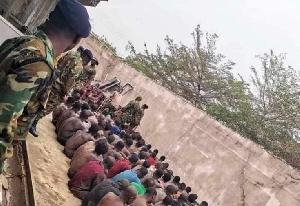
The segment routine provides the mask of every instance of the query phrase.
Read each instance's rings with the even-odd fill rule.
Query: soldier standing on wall
[[[79,43],[82,38],[86,38],[90,34],[91,28],[89,21],[89,16],[84,6],[76,0],[60,0],[55,9],[50,15],[49,19],[41,28],[36,35],[28,36],[24,36],[7,40],[0,46],[0,119],[0,173],[2,173],[5,160],[13,155],[13,145],[15,140],[25,140],[28,130],[41,106],[45,107],[49,93],[45,92],[52,85],[54,77],[53,63],[56,56],[75,47]]]
[[[46,108],[40,110],[40,112],[36,114],[37,117],[30,127],[29,131],[33,136],[38,137],[36,129],[37,124],[40,119],[49,114],[61,103],[62,103],[65,98],[74,86],[75,84],[75,79],[82,73],[83,67],[82,59],[81,57],[84,50],[81,46],[75,51],[69,51],[59,59],[57,65],[57,69],[55,73],[56,78],[51,88],[48,88],[51,90],[49,96],[46,106]]]

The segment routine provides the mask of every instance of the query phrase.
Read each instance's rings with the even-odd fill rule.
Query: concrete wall
[[[0,3],[0,11],[4,11],[4,12],[3,16],[10,22],[19,29],[23,26],[27,27],[29,32],[31,32],[35,31],[37,26],[43,23],[48,17],[50,13],[54,8],[58,0],[5,0],[1,0]]]
[[[1,30],[0,41],[0,46],[6,39],[16,37],[21,35],[21,32],[18,30],[6,20],[1,16],[0,17],[0,26]]]
[[[149,143],[160,150],[160,155],[166,155],[175,174],[179,176],[193,188],[193,192],[197,192],[200,200],[206,200],[212,205],[233,206],[237,205],[250,206],[300,206],[300,173],[280,160],[274,157],[254,143],[244,138],[225,127],[201,111],[136,71],[123,63],[91,37],[81,43],[85,47],[91,49],[100,62],[97,78],[102,79],[108,74],[109,78],[117,77],[124,83],[131,83],[135,89],[123,98],[122,104],[126,104],[138,95],[143,97],[143,103],[147,103],[149,107],[138,129]]]

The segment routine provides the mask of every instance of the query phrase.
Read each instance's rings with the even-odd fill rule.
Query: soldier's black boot
[[[38,137],[39,136],[36,130],[36,125],[38,125],[34,122],[30,128],[29,131],[34,137]]]

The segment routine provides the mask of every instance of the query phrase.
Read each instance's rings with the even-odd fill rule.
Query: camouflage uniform
[[[53,83],[53,72],[54,53],[52,45],[46,34],[41,31],[34,36],[25,36],[6,40],[0,47],[0,104],[0,173],[2,172],[4,160],[12,156],[13,152],[13,140],[25,140],[29,126],[33,122],[35,115],[41,108],[45,106],[48,96],[47,88]]]
[[[140,107],[137,111],[136,109],[135,115],[134,124],[130,125],[134,127],[135,127],[139,125],[141,120],[144,115],[144,112]]]
[[[49,90],[51,90],[46,106],[46,109],[42,110],[37,116],[36,122],[43,117],[51,113],[59,104],[63,102],[64,96],[68,95],[68,94],[75,84],[75,79],[81,74],[83,69],[82,64],[82,60],[79,52],[75,51],[70,51],[60,58],[57,64],[57,69],[55,72],[55,76],[56,80],[52,86]]]
[[[86,66],[85,68],[84,66],[83,72],[80,74],[76,80],[76,84],[75,88],[78,90],[80,90],[84,89],[93,81],[96,74],[95,66]]]
[[[120,120],[124,123],[129,123],[131,128],[133,128],[136,126],[138,126],[141,119],[143,115],[143,110],[140,108],[139,103],[139,102],[132,100],[134,101],[130,101],[126,106],[122,108],[122,115],[120,116]]]

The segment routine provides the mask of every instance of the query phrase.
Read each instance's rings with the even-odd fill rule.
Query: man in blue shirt
[[[141,183],[140,179],[144,177],[144,176],[148,174],[147,168],[143,167],[136,171],[132,170],[127,170],[123,172],[122,172],[115,176],[112,180],[115,182],[117,182],[123,179],[127,179],[130,183],[133,182],[138,183],[136,184],[141,184]]]
[[[115,124],[113,125],[111,130],[110,131],[110,135],[117,134],[115,135],[119,135],[121,133],[121,129],[120,128],[121,122],[119,120],[115,120]]]

